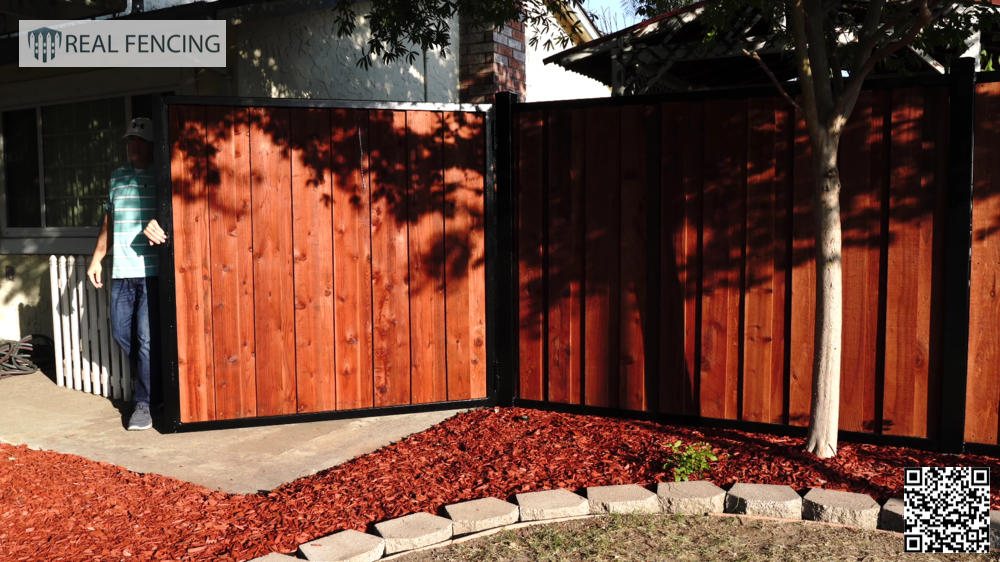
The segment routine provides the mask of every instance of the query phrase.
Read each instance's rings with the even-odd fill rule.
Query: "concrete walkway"
[[[154,430],[131,432],[124,430],[121,415],[109,399],[55,386],[41,371],[33,374],[0,380],[0,442],[77,455],[93,460],[115,464],[136,472],[160,474],[231,493],[251,493],[272,488],[376,450],[434,425],[462,411],[456,410],[213,431],[161,434]]]

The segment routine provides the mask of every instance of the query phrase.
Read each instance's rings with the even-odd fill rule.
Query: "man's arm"
[[[109,220],[110,213],[106,213],[104,217],[93,255],[90,264],[88,268],[87,275],[93,285],[97,288],[102,288],[103,284],[101,280],[102,267],[101,262],[106,255],[108,242],[108,231],[110,219]]]

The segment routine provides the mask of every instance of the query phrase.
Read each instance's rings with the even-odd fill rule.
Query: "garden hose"
[[[32,336],[28,335],[20,340],[0,340],[0,379],[18,375],[25,375],[33,372],[37,370],[37,366],[28,358],[33,349],[31,342]]]

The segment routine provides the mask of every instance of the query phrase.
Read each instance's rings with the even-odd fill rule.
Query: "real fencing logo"
[[[19,25],[18,61],[20,67],[226,67],[226,20],[20,20]]]
[[[55,57],[56,52],[62,45],[62,32],[46,27],[42,27],[32,31],[27,34],[28,44],[31,49],[34,59],[46,63]]]

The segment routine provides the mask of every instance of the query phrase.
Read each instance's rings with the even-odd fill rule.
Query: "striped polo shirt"
[[[157,198],[155,178],[152,168],[138,170],[129,164],[115,170],[112,174],[108,206],[113,226],[113,258],[112,279],[156,276],[158,272],[158,247],[150,244],[148,239],[142,232],[148,222],[156,217],[156,206]]]

